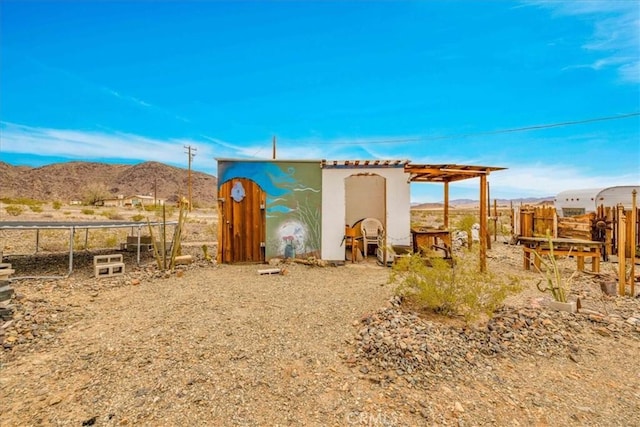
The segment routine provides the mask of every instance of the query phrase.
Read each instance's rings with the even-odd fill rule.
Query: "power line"
[[[318,142],[317,145],[350,145],[373,144],[389,144],[410,142],[429,141],[477,136],[500,134],[521,132],[582,124],[604,121],[616,120],[640,116],[640,112],[635,112],[620,115],[601,117],[579,120],[537,125],[515,128],[504,129],[492,131],[477,132],[460,134],[438,136],[428,137],[430,136],[379,140],[366,140],[355,142]]]

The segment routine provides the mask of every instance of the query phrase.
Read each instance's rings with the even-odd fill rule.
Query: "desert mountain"
[[[143,195],[153,195],[155,189],[157,197],[175,201],[181,195],[188,196],[188,170],[154,162],[146,162],[135,165],[112,164],[88,162],[74,162],[58,163],[35,168],[23,166],[13,166],[0,161],[0,197],[22,197],[45,201],[58,200],[67,202],[71,200],[84,200],[91,194],[101,193],[104,197]],[[199,172],[192,171],[192,196],[194,205],[211,206],[215,204],[217,182],[216,177]]]
[[[549,197],[537,198],[500,199],[496,200],[498,207],[507,207],[513,204],[513,206],[526,205],[538,205],[547,204],[552,205],[554,200],[554,196],[547,196]],[[448,201],[451,208],[470,208],[478,206],[479,202],[478,200],[466,199],[456,199]],[[435,209],[441,209],[445,206],[443,202],[439,202],[437,203],[432,203],[412,204],[412,209],[420,210]],[[491,199],[491,205],[493,208],[493,199]]]

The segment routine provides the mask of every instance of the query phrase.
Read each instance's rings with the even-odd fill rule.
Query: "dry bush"
[[[456,259],[452,266],[448,261],[434,256],[426,260],[417,254],[401,258],[394,267],[389,282],[398,284],[397,293],[419,306],[439,314],[450,316],[463,316],[466,321],[472,321],[483,315],[491,317],[496,309],[500,307],[508,296],[518,292],[521,288],[516,278],[501,278],[488,273],[479,273],[476,263],[472,261],[473,253],[469,252],[463,256]]]

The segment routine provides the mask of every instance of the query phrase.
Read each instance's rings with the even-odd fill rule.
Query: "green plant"
[[[158,218],[162,218],[163,216],[163,206],[164,208],[165,215],[168,219],[169,218],[174,215],[175,209],[173,206],[165,205],[160,205],[156,206],[145,206],[145,210],[149,211],[150,212],[154,212],[156,217]]]
[[[118,236],[114,235],[108,235],[104,240],[104,245],[107,247],[114,247],[118,246],[118,242],[119,242]]]
[[[92,209],[88,208],[82,208],[81,211],[83,214],[88,215],[92,215],[96,212]]]
[[[468,248],[471,248],[473,239],[472,236],[472,228],[474,224],[478,222],[476,217],[470,214],[466,214],[457,220],[455,228],[458,230],[465,231],[468,237],[467,240],[468,244]]]
[[[43,210],[42,206],[37,204],[32,204],[34,205],[29,205],[30,210],[36,213],[41,213]]]
[[[122,215],[121,215],[114,209],[109,209],[98,213],[102,216],[103,216],[108,219],[115,220],[119,220],[123,219]]]
[[[6,204],[16,204],[28,206],[35,205],[39,205],[43,203],[39,201],[34,199],[32,199],[23,197],[11,198],[6,197],[4,198],[0,198],[0,201]]]
[[[24,209],[21,206],[17,205],[9,205],[5,207],[5,210],[9,215],[14,216],[18,216],[23,213]]]
[[[553,239],[548,235],[549,249],[547,256],[543,256],[534,251],[532,252],[539,262],[539,263],[545,267],[544,273],[535,262],[534,265],[535,269],[544,277],[536,285],[537,289],[542,292],[550,292],[555,301],[566,303],[567,301],[567,295],[570,289],[570,284],[576,273],[575,271],[565,282],[561,276],[557,261],[554,254]],[[546,282],[543,288],[541,285],[544,282]]]
[[[136,214],[131,217],[133,221],[138,222],[142,221],[145,217],[144,215],[140,214]]]
[[[212,259],[208,252],[208,248],[206,244],[203,244],[202,247],[204,259],[207,261],[211,261]]]
[[[58,210],[61,208],[62,204],[63,203],[57,200],[55,201],[53,201],[52,204],[53,209]]]
[[[437,257],[433,257],[426,260],[415,253],[406,257],[402,257],[393,268],[389,282],[398,284],[396,292],[420,307],[448,316],[463,316],[468,323],[483,314],[491,317],[496,309],[502,305],[506,297],[521,290],[518,280],[514,278],[499,278],[489,273],[480,273],[477,269],[477,265],[471,259],[471,254],[457,258],[453,266],[446,260]]]

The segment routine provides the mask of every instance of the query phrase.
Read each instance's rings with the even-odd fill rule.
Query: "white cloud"
[[[556,194],[562,191],[574,189],[607,187],[612,186],[638,184],[638,175],[597,176],[564,164],[551,165],[547,164],[535,164],[531,165],[523,164],[509,169],[491,174],[489,179],[491,184],[498,192],[506,194],[522,194],[515,197],[542,197]]]
[[[584,42],[582,48],[589,51],[600,53],[602,57],[589,64],[581,64],[565,67],[565,69],[587,67],[598,70],[615,66],[622,81],[634,83],[640,83],[640,2],[633,0],[624,1],[606,0],[588,0],[558,1],[532,0],[525,3],[551,10],[554,14],[562,16],[577,16],[591,20],[593,24],[593,32],[590,40]]]
[[[77,160],[98,161],[102,159],[119,159],[123,161],[156,161],[180,166],[187,163],[187,155],[183,154],[185,145],[191,145],[198,149],[193,165],[194,169],[209,172],[215,170],[215,162],[213,158],[214,148],[209,144],[189,139],[176,139],[160,140],[127,133],[115,132],[84,131],[33,127],[5,122],[1,122],[2,138],[2,152],[10,153],[60,157]]]
[[[1,151],[5,153],[58,157],[87,161],[120,160],[124,162],[141,161],[156,161],[183,167],[188,164],[184,146],[190,145],[198,149],[192,167],[196,170],[217,175],[217,165],[214,158],[257,158],[270,159],[272,152],[271,140],[239,145],[204,135],[197,139],[180,138],[163,140],[115,131],[85,131],[34,127],[4,122],[0,122],[2,137]],[[331,160],[354,159],[409,159],[415,163],[438,164],[460,164],[494,166],[509,166],[507,170],[492,173],[489,178],[491,198],[547,197],[568,189],[604,187],[618,185],[638,184],[638,176],[633,174],[599,176],[591,172],[564,164],[512,164],[506,165],[487,163],[487,159],[461,155],[454,160],[449,157],[433,155],[399,155],[397,144],[366,144],[365,140],[311,138],[303,140],[279,139],[276,156],[280,159],[324,159]],[[414,184],[412,188],[412,200],[417,201],[442,201],[442,185]],[[451,198],[478,198],[478,178],[451,184]],[[389,137],[374,137],[367,141],[386,141]]]

